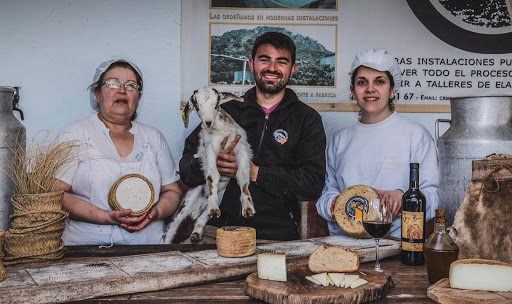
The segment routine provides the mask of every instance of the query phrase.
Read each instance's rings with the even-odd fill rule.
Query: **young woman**
[[[351,68],[351,94],[361,109],[359,121],[335,133],[328,146],[326,153],[327,158],[326,179],[322,194],[316,205],[319,214],[328,221],[330,234],[342,234],[343,232],[335,222],[332,210],[337,197],[343,190],[351,186],[360,184],[370,186],[377,190],[382,200],[389,200],[393,213],[394,221],[389,234],[396,237],[400,236],[401,217],[400,213],[402,196],[409,186],[409,163],[420,163],[420,189],[425,194],[427,202],[426,220],[433,218],[439,201],[439,173],[437,153],[432,136],[423,126],[394,112],[393,100],[399,88],[401,72],[395,59],[385,50],[370,49],[357,54]]]

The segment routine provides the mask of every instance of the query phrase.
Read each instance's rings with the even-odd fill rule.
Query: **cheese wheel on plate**
[[[348,235],[355,238],[372,238],[364,229],[362,222],[363,215],[367,212],[369,204],[369,200],[378,199],[379,196],[375,189],[364,185],[355,185],[345,189],[337,198],[334,207],[334,216],[338,225]]]

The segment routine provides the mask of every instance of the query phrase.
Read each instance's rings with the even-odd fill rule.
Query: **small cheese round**
[[[334,216],[341,229],[348,235],[355,238],[368,238],[372,237],[364,230],[362,223],[362,218],[367,211],[369,204],[369,200],[378,199],[379,196],[375,189],[364,185],[355,185],[347,188],[337,197],[334,208]]]
[[[256,230],[250,227],[232,226],[227,226],[218,229],[216,235],[217,250],[219,255],[225,257],[243,257],[251,255],[256,252]]]
[[[153,187],[150,181],[142,175],[134,174],[129,174],[123,176],[113,184],[109,192],[109,205],[114,210],[119,210],[132,209],[130,216],[139,216],[147,212],[152,207],[155,195]]]

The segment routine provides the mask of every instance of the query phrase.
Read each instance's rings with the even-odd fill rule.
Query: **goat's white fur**
[[[250,180],[250,161],[252,157],[252,151],[247,141],[247,136],[245,132],[219,105],[221,99],[230,98],[243,102],[243,98],[227,93],[220,93],[210,88],[203,88],[194,92],[186,106],[183,115],[185,126],[188,127],[188,118],[191,111],[195,108],[201,120],[201,129],[199,133],[199,146],[195,157],[200,159],[206,180],[206,184],[189,189],[180,204],[179,208],[168,225],[164,239],[164,243],[171,243],[182,221],[189,217],[196,221],[191,239],[196,242],[202,239],[204,228],[209,218],[216,218],[220,217],[218,193],[224,191],[230,179],[219,174],[216,162],[218,153],[221,148],[221,142],[228,136],[227,147],[239,134],[241,138],[233,150],[238,167],[236,178],[241,191],[242,216],[247,217],[254,217],[255,211],[248,187]]]

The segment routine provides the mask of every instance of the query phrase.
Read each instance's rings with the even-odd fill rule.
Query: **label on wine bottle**
[[[424,242],[423,235],[424,226],[423,228],[424,219],[423,221],[424,213],[422,212],[418,212],[402,211],[402,250],[413,251],[423,251]]]

